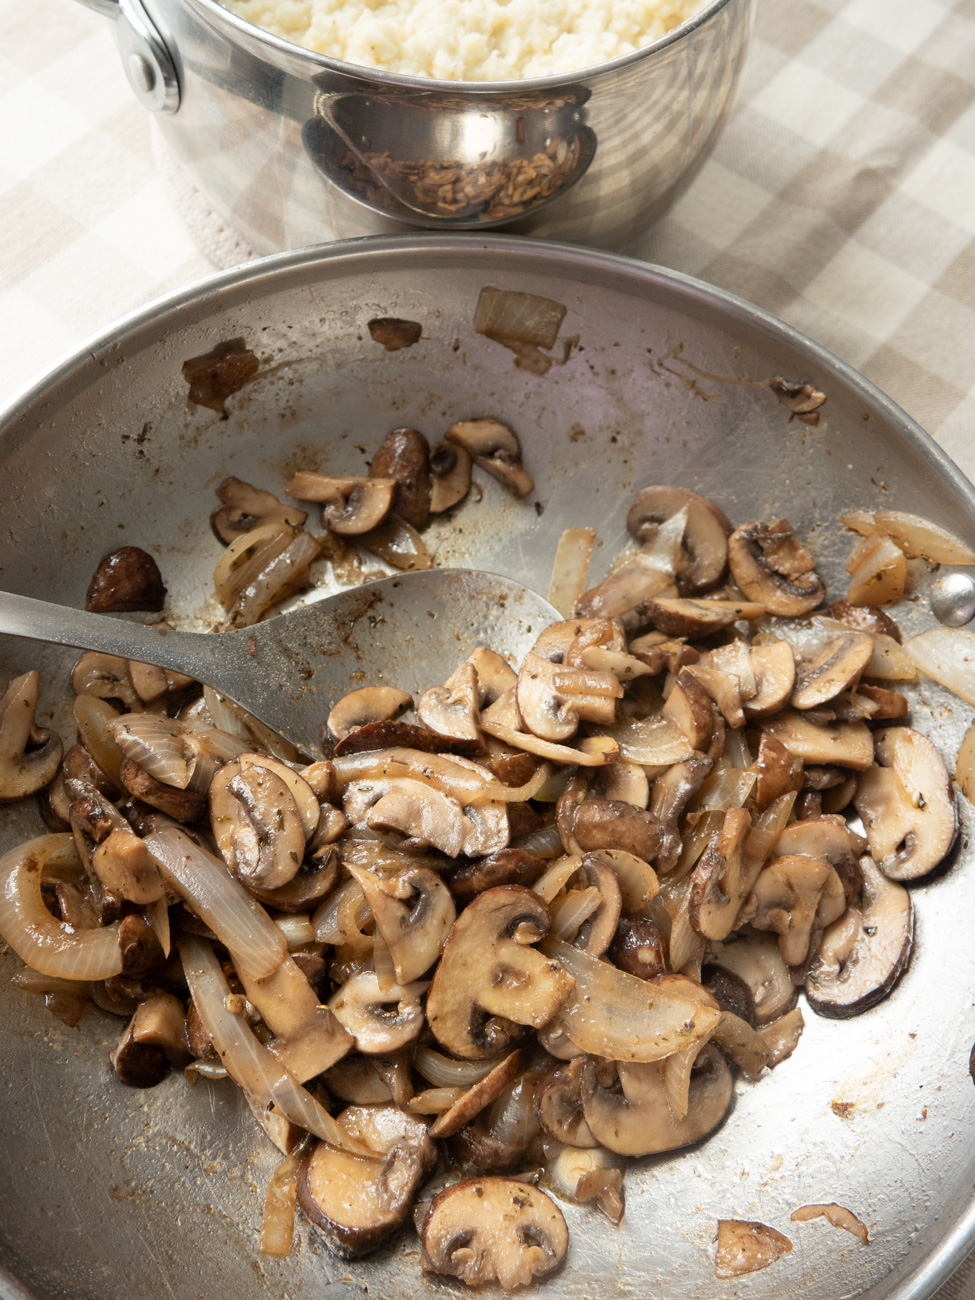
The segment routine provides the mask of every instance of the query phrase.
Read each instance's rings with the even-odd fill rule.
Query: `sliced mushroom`
[[[166,590],[156,561],[143,549],[133,546],[124,546],[104,556],[93,575],[87,592],[85,609],[94,612],[160,611],[165,601]]]
[[[703,637],[719,631],[740,620],[755,621],[766,612],[766,605],[757,600],[689,599],[678,599],[661,596],[645,602],[646,616],[656,629],[668,636],[682,636]]]
[[[329,712],[326,724],[329,733],[336,742],[344,741],[353,732],[370,724],[392,720],[413,704],[412,695],[393,687],[383,686],[370,686],[353,691],[342,697]],[[387,741],[380,747],[386,747]]]
[[[446,442],[438,442],[430,451],[430,467],[432,486],[429,512],[436,514],[449,510],[466,496],[470,488],[472,458],[468,450],[460,444],[452,445]]]
[[[466,662],[457,669],[445,685],[430,688],[421,695],[417,703],[417,714],[421,723],[437,735],[466,742],[469,749],[475,750],[482,744],[478,726],[479,702],[477,674],[472,664]]]
[[[423,1122],[396,1106],[349,1107],[336,1118],[338,1125],[360,1139],[377,1152],[376,1159],[358,1156],[319,1141],[302,1164],[298,1182],[298,1203],[311,1222],[322,1231],[334,1251],[343,1258],[353,1258],[369,1252],[406,1220],[415,1191],[437,1157]]]
[[[722,1011],[729,1012],[752,1028],[756,1028],[756,1016],[753,996],[750,988],[743,979],[720,966],[706,963],[702,964],[701,979],[702,986],[714,999]]]
[[[783,829],[775,844],[776,855],[803,854],[824,859],[835,869],[843,885],[848,903],[860,894],[862,879],[856,855],[865,845],[859,836],[854,844],[850,829],[842,817],[834,815],[819,815],[793,821]]]
[[[456,909],[449,889],[432,870],[421,866],[406,867],[394,876],[384,877],[353,867],[350,862],[348,869],[359,883],[380,932],[389,950],[397,981],[403,986],[419,978],[437,961],[456,918]]]
[[[417,530],[425,528],[429,520],[431,491],[430,460],[430,449],[426,438],[417,429],[403,428],[389,433],[374,454],[370,467],[370,474],[377,478],[395,480],[397,485],[393,501],[393,510]]]
[[[140,913],[124,916],[119,925],[118,940],[122,963],[121,975],[128,977],[138,978],[165,965],[165,956],[156,934]]]
[[[357,1050],[367,1055],[388,1055],[415,1041],[423,1027],[423,1010],[420,999],[426,988],[425,983],[413,982],[402,987],[397,984],[383,990],[374,971],[361,971],[349,979],[329,1001],[329,1007],[337,1019],[354,1037]]]
[[[770,613],[787,617],[795,617],[809,612],[821,603],[826,594],[825,585],[816,572],[812,557],[798,539],[788,521],[779,519],[770,524],[750,523],[734,531],[729,538],[729,563],[734,580],[746,597],[765,606]]]
[[[225,765],[211,782],[209,799],[213,833],[222,856],[233,873],[245,885],[252,883],[262,890],[273,890],[288,884],[297,874],[305,853],[304,827],[297,802],[289,787],[277,772],[268,767],[243,764],[237,760]]]
[[[783,1234],[764,1224],[752,1221],[719,1220],[715,1266],[715,1276],[719,1278],[737,1277],[764,1269],[792,1250],[792,1242]]]
[[[594,957],[599,957],[606,951],[614,937],[622,908],[622,895],[616,872],[593,855],[587,854],[583,859],[582,864],[570,882],[574,888],[594,889],[598,896],[598,906],[582,923],[572,940],[573,944]]]
[[[620,919],[609,953],[612,960],[623,971],[646,980],[657,978],[666,972],[665,948],[663,938],[655,922],[648,918],[623,915]]]
[[[795,854],[775,858],[763,869],[741,911],[741,918],[757,929],[777,933],[783,958],[789,966],[799,966],[808,958],[815,928],[828,926],[842,914],[846,907],[845,891],[834,869],[826,860],[806,855]]]
[[[646,1155],[677,1149],[697,1141],[714,1130],[727,1113],[733,1095],[733,1080],[730,1070],[719,1050],[706,1044],[697,1056],[690,1084],[688,1108],[685,1118],[677,1122],[668,1102],[664,1082],[664,1062],[617,1063],[620,1093],[601,1086],[594,1058],[587,1058],[582,1068],[580,1095],[587,1124],[597,1142],[620,1155]]]
[[[441,1192],[432,1202],[421,1229],[423,1271],[457,1276],[472,1287],[497,1280],[505,1291],[531,1283],[534,1277],[547,1275],[561,1264],[568,1246],[568,1232],[562,1214],[549,1196],[529,1184],[505,1178],[489,1177],[462,1181]]]
[[[336,477],[307,472],[299,472],[294,475],[287,489],[288,495],[299,499],[323,503],[323,521],[331,531],[341,536],[355,536],[369,532],[383,523],[391,511],[397,486],[397,480],[390,478],[352,477]]]
[[[944,763],[931,741],[909,727],[888,728],[875,734],[877,764],[860,776],[854,803],[863,820],[872,856],[885,875],[894,880],[916,879],[935,868],[951,848],[957,834],[958,816],[954,796]]]
[[[678,823],[692,797],[697,793],[713,766],[712,760],[704,754],[694,753],[691,757],[671,765],[654,781],[649,810],[660,826],[660,843],[655,863],[658,874],[665,874],[676,867],[682,848],[682,839]]]
[[[567,1064],[556,1069],[543,1079],[536,1095],[536,1109],[540,1123],[549,1135],[565,1145],[580,1148],[594,1148],[598,1146],[583,1116],[580,1089],[584,1059],[581,1055]]]
[[[627,529],[639,543],[652,542],[662,524],[683,509],[687,511],[687,521],[681,541],[681,555],[676,570],[680,587],[689,594],[708,590],[720,581],[727,565],[727,538],[731,530],[730,525],[720,510],[708,499],[682,488],[656,485],[642,489],[634,499],[627,516]]]
[[[157,780],[132,760],[126,758],[121,766],[120,777],[123,786],[132,795],[178,821],[187,824],[200,821],[205,818],[207,806],[206,796],[187,789],[180,789]]]
[[[440,754],[453,753],[474,757],[483,751],[483,743],[480,738],[474,741],[444,736],[425,728],[400,721],[387,720],[367,723],[352,730],[334,746],[334,757],[399,747]]]
[[[162,1048],[154,1043],[144,1043],[137,1040],[133,1031],[134,1017],[109,1056],[118,1079],[127,1086],[145,1089],[156,1086],[165,1078],[169,1071],[169,1062]]]
[[[446,1138],[458,1132],[495,1100],[517,1078],[523,1067],[521,1052],[516,1050],[503,1059],[486,1075],[464,1091],[456,1101],[433,1122],[429,1131],[432,1138]]]
[[[751,668],[754,674],[756,690],[752,697],[743,701],[743,711],[748,719],[763,718],[775,713],[785,705],[793,691],[796,673],[794,651],[788,641],[777,641],[762,645],[753,645],[750,649]]]
[[[856,630],[875,635],[879,634],[889,636],[900,645],[903,639],[900,629],[895,621],[883,610],[874,606],[852,604],[848,601],[838,599],[830,608],[830,614],[832,618]]]
[[[53,780],[58,770],[63,751],[61,740],[53,731],[38,728],[35,720],[39,691],[39,674],[32,670],[12,680],[0,702],[0,802],[8,802],[28,797]]]
[[[698,680],[686,669],[682,669],[661,710],[662,716],[672,718],[683,733],[692,749],[698,752],[706,752],[711,744],[715,726],[715,715],[710,696]]]
[[[760,812],[765,811],[781,796],[792,791],[799,792],[803,784],[803,763],[769,732],[761,732],[758,753],[755,763],[756,776],[755,795],[756,808]]]
[[[379,1105],[394,1101],[392,1089],[387,1079],[378,1068],[378,1061],[385,1058],[363,1056],[356,1052],[352,1052],[329,1068],[322,1076],[329,1093],[343,1100],[359,1105]]]
[[[772,935],[746,931],[743,936],[731,936],[732,941],[713,943],[708,946],[706,961],[740,978],[749,990],[754,1008],[754,1023],[758,1028],[772,1023],[789,1011],[796,1001],[797,990],[776,938]]]
[[[483,1110],[467,1125],[447,1140],[448,1151],[453,1162],[465,1170],[485,1174],[503,1174],[524,1166],[528,1150],[540,1130],[534,1106],[539,1077],[536,1073],[527,1072],[505,1087],[490,1107]]]
[[[462,1059],[485,1059],[504,1053],[520,1032],[520,1025],[541,1027],[551,1019],[572,990],[574,981],[555,959],[547,958],[530,946],[545,936],[551,923],[547,907],[535,893],[519,886],[501,886],[482,893],[460,913],[447,941],[428,994],[427,1019],[433,1033],[448,1050]]]
[[[521,464],[521,451],[518,439],[508,426],[494,419],[478,419],[455,423],[446,431],[445,440],[463,447],[472,456],[476,463],[518,496],[528,496],[534,489],[534,481]]]
[[[130,830],[116,828],[98,845],[91,857],[91,871],[97,876],[103,891],[141,906],[163,898],[166,891],[159,869],[142,840]]]
[[[610,672],[570,667],[552,662],[536,653],[528,653],[523,660],[516,689],[517,706],[524,724],[535,735],[547,741],[564,741],[574,736],[582,719],[607,725],[615,721],[615,701],[622,697],[623,689],[614,674]]]
[[[873,764],[874,750],[874,737],[864,722],[838,723],[818,723],[796,710],[784,709],[775,716],[762,719],[760,723],[762,730],[769,733],[794,755],[808,764],[830,764],[864,772]]]
[[[321,816],[321,809],[318,796],[304,776],[295,770],[287,763],[270,755],[254,753],[240,754],[237,760],[242,771],[257,767],[269,770],[282,780],[292,794],[301,819],[305,840],[311,841],[318,826]]]
[[[86,695],[105,700],[118,700],[127,710],[134,711],[142,707],[142,702],[131,679],[128,661],[118,656],[95,652],[86,652],[77,661],[72,671],[72,687],[78,696]]]
[[[572,824],[572,833],[579,848],[584,852],[607,848],[623,850],[647,862],[652,861],[658,849],[661,837],[658,824],[652,814],[624,802],[592,798],[588,798],[579,805]]]
[[[396,777],[385,782],[361,782],[350,784],[345,801],[346,812],[354,822],[363,822],[372,830],[395,831],[420,843],[428,845],[453,858],[463,855],[473,857],[490,854],[507,846],[510,832],[505,804],[498,802],[489,802],[462,807],[458,801],[425,781]],[[369,807],[361,817],[356,809],[357,794],[363,795]]]
[[[308,514],[296,507],[283,504],[272,494],[234,477],[227,477],[216,488],[216,495],[222,504],[210,516],[211,528],[218,539],[228,545],[262,524],[279,521],[300,529]]]
[[[515,848],[507,848],[467,864],[450,877],[450,888],[456,899],[463,904],[470,902],[474,897],[488,889],[510,884],[531,887],[546,868],[544,859],[530,852]]]
[[[792,706],[798,709],[814,708],[832,700],[851,685],[856,683],[872,657],[873,651],[873,638],[866,633],[850,631],[829,639],[818,653],[808,663],[802,665],[796,687],[792,695]]]
[[[860,905],[851,907],[824,932],[817,959],[807,975],[805,987],[810,1004],[819,1014],[832,1018],[849,1018],[867,1010],[883,999],[892,989],[909,964],[913,945],[914,922],[911,896],[901,885],[885,878],[868,856],[859,861],[863,879]]]

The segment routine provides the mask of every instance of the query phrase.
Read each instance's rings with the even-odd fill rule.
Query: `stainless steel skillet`
[[[524,241],[431,238],[366,242],[282,256],[207,282],[131,319],[64,366],[5,417],[0,438],[0,586],[77,605],[96,561],[123,539],[155,552],[186,627],[206,623],[210,573],[219,551],[207,528],[213,485],[229,472],[279,491],[297,466],[355,473],[388,428],[411,423],[436,438],[456,418],[493,413],[518,430],[537,493],[520,504],[493,482],[432,540],[441,563],[494,570],[545,591],[560,529],[585,522],[599,528],[601,572],[622,542],[628,497],[647,481],[679,482],[715,497],[733,520],[784,513],[815,543],[821,568],[839,592],[848,543],[831,524],[843,507],[881,504],[918,512],[975,541],[975,493],[906,415],[831,355],[763,314],[692,280],[619,259]],[[922,1300],[946,1277],[975,1235],[975,1152],[969,1137],[975,950],[964,928],[975,907],[967,805],[960,852],[949,872],[915,889],[919,944],[913,968],[889,1001],[847,1024],[808,1019],[797,1054],[756,1087],[741,1083],[733,1115],[708,1144],[645,1163],[628,1178],[628,1212],[618,1231],[584,1211],[570,1211],[570,1264],[542,1290],[553,1297],[666,1295],[681,1300],[730,1296]],[[307,1232],[297,1253],[281,1264],[256,1257],[261,1188],[274,1159],[229,1088],[172,1080],[145,1094],[126,1091],[110,1076],[106,1053],[119,1025],[95,1013],[72,1032],[7,982],[17,963],[0,955],[0,1260],[34,1297],[96,1298],[298,1295],[433,1295],[445,1287],[422,1277],[409,1239],[356,1266],[337,1261]],[[510,351],[473,333],[473,311],[484,284],[540,293],[567,305],[561,337],[579,342],[542,377],[515,366]],[[181,361],[239,335],[263,358],[259,377],[229,401],[230,419],[187,406]],[[784,1261],[729,1288],[712,1277],[716,1218],[755,1218],[787,1232],[796,1247]],[[40,666],[53,719],[69,735],[61,698],[71,653],[15,643],[0,647],[4,672]],[[914,718],[951,759],[971,711],[927,685],[914,694]],[[870,1225],[869,1248],[822,1223],[790,1224],[796,1206],[835,1199]],[[808,381],[827,395],[816,428],[793,419],[766,381]],[[371,340],[366,322],[379,315],[421,321],[424,335],[416,346],[389,354]],[[37,829],[33,808],[4,810],[0,848]],[[897,612],[907,631],[931,621],[923,600]]]

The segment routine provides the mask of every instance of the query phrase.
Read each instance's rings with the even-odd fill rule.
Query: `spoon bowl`
[[[394,685],[413,694],[444,681],[472,650],[483,644],[518,663],[544,627],[562,617],[547,600],[513,580],[480,571],[443,569],[405,573],[333,594],[247,628],[214,634],[176,631],[91,613],[5,592],[0,593],[0,633],[116,655],[186,674],[211,687],[247,711],[311,759],[322,758],[322,727],[331,707],[342,695],[365,685]]]

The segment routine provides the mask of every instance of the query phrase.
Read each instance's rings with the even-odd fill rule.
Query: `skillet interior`
[[[815,545],[821,570],[839,594],[849,542],[831,522],[843,508],[887,506],[926,515],[975,542],[975,492],[906,415],[828,353],[753,309],[691,280],[616,258],[522,240],[428,238],[360,242],[281,256],[208,282],[130,320],[66,365],[7,416],[0,440],[0,584],[14,591],[80,604],[95,561],[125,541],[154,550],[184,624],[206,618],[210,572],[221,549],[207,528],[215,483],[230,472],[278,492],[297,466],[357,473],[388,429],[412,424],[436,439],[453,420],[491,413],[517,429],[536,485],[534,510],[486,480],[483,501],[430,532],[440,562],[497,570],[545,591],[560,529],[586,523],[599,528],[601,572],[622,544],[630,495],[647,482],[677,482],[714,497],[733,521],[784,513]],[[570,1266],[542,1288],[549,1296],[728,1295],[712,1276],[715,1219],[755,1218],[786,1231],[796,1246],[790,1257],[740,1283],[735,1294],[805,1298],[927,1296],[962,1254],[972,1232],[975,1152],[965,1135],[973,1095],[967,1060],[974,1033],[975,950],[960,919],[973,914],[969,808],[962,799],[963,835],[952,870],[914,889],[919,931],[913,968],[892,997],[863,1018],[837,1024],[809,1013],[797,1054],[756,1086],[740,1083],[734,1113],[713,1140],[689,1152],[642,1162],[627,1178],[627,1215],[617,1231],[589,1212],[569,1210]],[[178,1076],[143,1094],[120,1086],[106,1058],[122,1023],[89,1008],[79,1031],[68,1030],[8,981],[20,963],[6,952],[0,955],[0,1260],[37,1296],[78,1300],[314,1293],[328,1281],[330,1297],[441,1293],[443,1284],[420,1277],[416,1238],[406,1238],[357,1266],[335,1260],[303,1225],[299,1248],[283,1263],[256,1256],[262,1191],[275,1157],[229,1084],[187,1086]],[[514,366],[512,353],[472,331],[477,294],[484,284],[539,292],[568,306],[560,337],[579,337],[567,361],[540,378]],[[262,357],[261,375],[229,403],[230,419],[187,405],[181,361],[239,335]],[[0,655],[4,675],[39,666],[53,723],[71,735],[60,700],[73,654],[4,639]],[[914,719],[951,761],[972,711],[929,684],[915,692]],[[796,422],[763,382],[774,375],[812,382],[829,397],[817,429]],[[868,1249],[822,1222],[792,1226],[788,1214],[802,1203],[837,1200],[870,1225]],[[370,339],[367,320],[396,315],[423,323],[421,343],[391,355]],[[34,806],[3,811],[0,849],[40,830]],[[928,625],[923,602],[896,611],[906,631]],[[837,1116],[830,1102],[851,1102],[851,1118]]]

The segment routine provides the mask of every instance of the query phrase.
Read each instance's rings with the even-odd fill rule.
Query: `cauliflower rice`
[[[607,61],[645,46],[672,30],[700,8],[703,0],[223,0],[230,11],[258,27],[301,46],[347,62],[403,74],[447,80],[505,80],[568,72]]]

